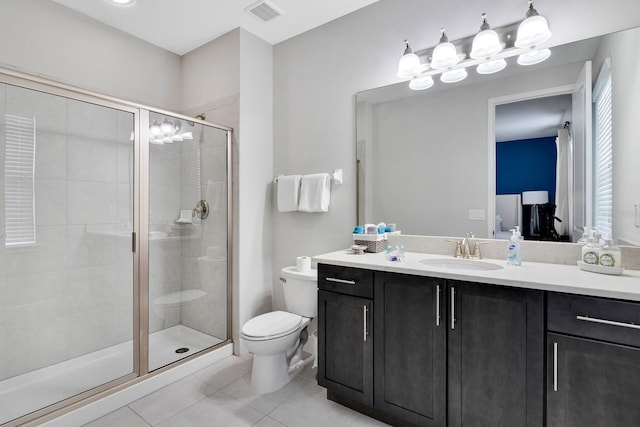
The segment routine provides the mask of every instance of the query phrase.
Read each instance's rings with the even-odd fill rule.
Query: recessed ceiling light
[[[109,3],[120,6],[130,6],[134,4],[136,0],[107,0]]]

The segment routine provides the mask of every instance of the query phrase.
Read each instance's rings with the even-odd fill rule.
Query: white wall
[[[239,168],[238,174],[239,196],[239,210],[238,233],[236,237],[239,253],[237,260],[239,276],[239,291],[235,299],[239,305],[237,314],[234,318],[234,341],[237,347],[239,340],[239,330],[242,324],[257,314],[272,310],[272,284],[269,279],[272,275],[272,251],[273,237],[271,227],[272,220],[271,209],[271,188],[274,176],[273,163],[273,47],[245,30],[240,30],[240,124],[238,150]],[[246,352],[242,347],[239,352]]]
[[[179,107],[180,57],[172,53],[123,33],[63,7],[49,0],[2,0],[0,7],[2,22],[0,26],[0,62],[2,66],[42,76],[86,89],[160,108],[177,111]]]
[[[327,171],[340,167],[345,171],[345,183],[333,193],[330,212],[324,214],[274,213],[274,272],[292,263],[297,255],[311,255],[347,247],[350,243],[350,232],[356,221],[355,150],[355,92],[397,82],[395,75],[398,60],[402,52],[402,41],[407,37],[417,51],[437,44],[440,27],[445,26],[451,40],[472,35],[478,30],[481,12],[488,12],[489,21],[494,28],[522,20],[526,9],[526,1],[485,0],[471,3],[464,0],[441,1],[439,6],[420,0],[382,0],[377,3],[274,46],[274,172],[287,174]],[[561,44],[621,29],[640,25],[640,3],[635,0],[619,0],[615,5],[597,0],[565,1],[538,0],[535,4],[537,10],[548,19],[552,28],[554,44]],[[275,304],[278,308],[282,303],[281,290],[277,285],[274,289]]]
[[[238,353],[247,351],[240,347],[239,332],[241,325],[255,315],[271,310],[272,245],[271,224],[271,185],[273,178],[273,79],[272,46],[243,29],[237,29],[183,56],[183,111],[189,114],[207,112],[207,120],[233,127],[234,206],[233,289],[233,324],[234,352]]]

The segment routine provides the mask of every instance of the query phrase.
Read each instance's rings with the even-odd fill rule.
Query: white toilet
[[[252,389],[258,393],[267,393],[275,391],[281,388],[313,361],[314,355],[302,360],[302,348],[308,339],[307,327],[312,319],[317,316],[317,270],[313,269],[306,272],[299,272],[295,265],[281,269],[281,279],[283,283],[286,311],[274,311],[254,317],[243,325],[240,336],[242,341],[250,352],[254,354],[252,373]]]

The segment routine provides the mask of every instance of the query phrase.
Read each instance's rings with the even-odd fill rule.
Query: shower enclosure
[[[230,129],[197,120],[86,92],[7,70],[0,71],[0,303],[0,425],[17,425],[148,374],[229,341],[230,237]]]

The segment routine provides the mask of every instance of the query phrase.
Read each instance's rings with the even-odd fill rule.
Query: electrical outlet
[[[485,210],[483,209],[470,209],[469,212],[469,219],[472,220],[485,220]]]

